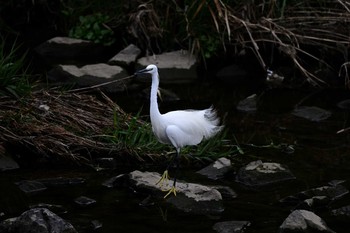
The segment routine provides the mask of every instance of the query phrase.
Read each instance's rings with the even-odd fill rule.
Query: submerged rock
[[[229,159],[225,158],[219,158],[218,160],[206,167],[196,172],[198,173],[205,176],[209,178],[209,179],[216,180],[223,178],[232,168],[231,162]]]
[[[47,188],[43,183],[36,181],[22,180],[24,181],[16,182],[16,185],[18,185],[19,189],[23,191],[24,193],[29,194],[36,194],[43,191],[47,189]]]
[[[18,217],[12,218],[5,220],[0,223],[0,232],[13,233],[29,233],[33,232],[38,233],[77,233],[74,227],[68,222],[56,215],[56,214],[45,208],[34,208],[36,209],[31,209],[23,213]]]
[[[311,207],[315,207],[326,206],[332,201],[339,199],[345,195],[349,193],[349,190],[342,185],[340,184],[336,184],[338,185],[328,185],[311,189],[286,197],[280,200],[280,202],[293,205],[307,204],[307,206]]]
[[[74,185],[78,185],[83,184],[87,181],[83,178],[77,177],[70,178],[66,177],[55,177],[53,178],[39,179],[35,181],[37,181],[44,184],[45,186],[50,187],[67,186]]]
[[[224,222],[220,222],[216,223],[213,227],[213,231],[214,230],[219,233],[243,233],[245,229],[249,226],[250,226],[250,222],[246,221],[226,221]]]
[[[77,198],[74,201],[76,204],[82,207],[85,207],[93,205],[96,203],[96,200],[90,198],[85,196],[81,196]]]
[[[254,94],[240,101],[239,102],[236,108],[237,108],[237,110],[244,112],[253,112],[257,110],[257,96],[258,95]]]
[[[264,163],[260,160],[254,161],[245,166],[240,169],[236,177],[236,181],[248,186],[257,187],[271,184],[284,181],[289,180],[295,179],[295,177],[288,168],[284,165],[277,163],[266,162]]]
[[[331,212],[332,215],[335,216],[345,216],[350,217],[350,205],[346,205],[348,206],[344,206],[337,209],[333,209]]]
[[[144,57],[138,59],[137,64],[137,68],[145,68],[147,65],[152,64],[156,65],[158,68],[160,77],[163,83],[187,83],[195,81],[197,78],[197,70],[196,72],[198,62],[195,56],[194,56],[189,52],[185,50],[178,50],[180,51],[175,51],[161,54]]]
[[[295,210],[287,217],[280,227],[279,230],[280,233],[306,232],[317,232],[330,233],[334,233],[334,231],[330,229],[324,221],[324,220],[312,212],[305,210]]]
[[[301,117],[308,120],[316,122],[320,122],[321,121],[329,118],[332,114],[332,113],[328,111],[318,107],[312,106],[301,106],[296,108],[295,108],[292,114],[296,116]]]
[[[222,201],[222,197],[219,191],[213,188],[199,184],[182,182],[181,180],[176,183],[177,196],[171,195],[165,199],[167,203],[171,204],[175,207],[185,212],[200,214],[217,214],[222,213],[224,209]],[[155,196],[163,198],[166,193],[162,192],[162,190],[167,190],[172,187],[173,181],[169,181],[166,185],[165,183],[162,187],[156,184],[161,177],[159,173],[153,172],[148,172],[134,171],[130,173],[129,172],[128,176],[130,184],[136,191],[152,192]]]

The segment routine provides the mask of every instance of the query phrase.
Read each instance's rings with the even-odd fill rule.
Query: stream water
[[[350,171],[350,140],[348,132],[336,134],[336,132],[349,126],[349,111],[340,109],[335,105],[339,101],[350,98],[350,93],[343,90],[297,90],[285,88],[263,90],[256,87],[239,87],[235,88],[207,83],[164,87],[170,89],[180,97],[179,101],[160,103],[161,112],[181,108],[204,108],[213,103],[221,116],[225,116],[225,123],[228,130],[228,139],[239,142],[244,150],[245,155],[237,155],[233,162],[236,169],[250,161],[257,160],[279,162],[288,166],[298,179],[255,190],[251,190],[235,182],[233,177],[214,182],[193,174],[197,168],[186,167],[179,174],[183,180],[197,181],[209,184],[229,185],[238,195],[236,199],[224,201],[225,211],[218,216],[193,215],[179,211],[167,205],[161,200],[156,200],[146,207],[139,204],[147,197],[124,189],[109,189],[101,185],[107,178],[126,172],[132,171],[132,167],[122,166],[116,169],[97,172],[83,169],[70,169],[50,170],[42,169],[6,171],[0,174],[1,199],[0,206],[1,220],[13,216],[18,216],[30,206],[45,203],[63,206],[57,209],[57,214],[71,222],[79,232],[92,232],[90,225],[95,220],[103,225],[97,232],[136,232],[140,233],[173,232],[214,232],[212,228],[216,222],[236,220],[250,221],[251,225],[244,232],[260,233],[277,232],[279,227],[290,212],[290,207],[281,205],[279,199],[308,189],[322,186],[333,180],[346,180],[344,185],[349,189]],[[43,192],[33,195],[24,195],[14,183],[19,181],[61,176],[66,177],[80,177],[86,179],[85,183],[80,185],[51,187]],[[324,210],[316,213],[325,220],[330,228],[337,232],[348,232],[350,225],[347,219],[331,216],[329,210],[345,206],[350,204],[350,197],[348,195],[333,203]],[[296,104],[321,107],[332,112],[332,117],[320,122],[313,122],[291,115],[291,111]],[[148,102],[139,97],[139,93],[130,93],[126,95],[116,97],[116,101],[125,111],[136,112],[143,106],[142,113],[148,114]],[[257,112],[240,112],[236,110],[237,102],[254,93],[261,95]],[[96,204],[85,208],[77,206],[73,200],[80,196],[86,196],[96,200]],[[272,142],[276,145],[291,145],[294,149],[294,153],[286,153],[282,150],[266,147]],[[153,168],[149,165],[148,170]]]

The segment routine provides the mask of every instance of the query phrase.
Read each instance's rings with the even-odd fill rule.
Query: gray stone
[[[259,161],[254,161],[243,167],[239,171],[236,177],[236,181],[248,186],[254,187],[258,187],[275,183],[284,181],[289,180],[295,179],[295,177],[287,167],[287,166],[277,163],[267,162],[263,163],[262,161],[258,160]]]
[[[284,233],[289,232],[287,233],[298,232],[315,232],[330,233],[334,233],[334,231],[330,229],[324,221],[324,220],[312,212],[305,210],[295,210],[287,217],[280,227],[279,230],[280,233]]]
[[[254,94],[240,101],[239,102],[237,105],[237,110],[244,112],[253,112],[257,110],[257,96],[258,95]]]
[[[55,37],[41,44],[33,50],[42,57],[44,62],[50,64],[73,64],[79,61],[96,61],[107,48],[99,44],[94,43],[90,41],[72,38],[66,37]]]
[[[118,66],[113,66],[102,63],[94,64],[86,65],[82,67],[78,67],[74,65],[60,65],[53,69],[48,72],[48,77],[51,81],[60,83],[77,84],[78,87],[86,87],[108,83],[105,85],[99,86],[98,88],[111,93],[121,92],[126,90],[126,86],[130,81],[130,79],[126,80],[119,80],[128,76],[125,70]],[[111,81],[115,82],[109,83]]]
[[[328,111],[318,107],[314,106],[302,106],[295,108],[292,113],[294,115],[311,121],[318,122],[328,119],[332,114],[332,113]]]
[[[218,214],[223,213],[224,209],[222,201],[222,197],[219,191],[210,187],[199,184],[182,182],[181,180],[176,183],[177,196],[171,195],[166,198],[166,202],[183,211],[186,212],[198,214]],[[166,193],[162,192],[162,190],[169,190],[172,186],[174,182],[170,181],[162,186],[162,187],[156,184],[161,178],[160,174],[155,172],[146,172],[134,171],[129,174],[130,184],[135,190],[154,193],[153,194],[157,197],[163,198]]]
[[[85,207],[90,206],[96,204],[96,200],[90,198],[85,196],[81,196],[77,198],[74,201],[76,204],[82,207]]]
[[[17,182],[16,185],[18,185],[19,189],[23,191],[24,193],[29,194],[36,194],[41,192],[47,189],[47,188],[43,183],[36,181],[22,180],[24,181]]]
[[[328,205],[330,202],[341,198],[350,192],[349,191],[349,190],[340,184],[333,186],[324,186],[311,189],[286,197],[280,200],[280,202],[287,203],[285,204],[297,205],[305,201],[305,199],[307,204],[313,204],[313,205],[317,204],[317,206],[323,205],[324,206]]]
[[[77,233],[74,227],[68,222],[58,216],[54,213],[47,209],[43,208],[34,208],[36,209],[31,209],[23,213],[18,217],[7,219],[0,223],[0,232],[13,233]]]
[[[245,229],[249,226],[250,226],[250,222],[246,221],[226,221],[224,222],[220,222],[216,223],[213,227],[213,231],[214,230],[219,233],[243,233]]]
[[[110,178],[102,183],[102,186],[104,186],[108,188],[112,188],[123,185],[123,183],[125,183],[126,178],[125,174],[120,174],[122,175],[115,176]]]
[[[206,167],[196,172],[207,177],[211,179],[216,180],[223,178],[232,168],[231,162],[229,159],[225,158],[219,158],[218,160]]]
[[[337,209],[333,209],[331,212],[332,215],[335,216],[343,216],[350,217],[350,205],[346,205],[348,206],[344,206]]]
[[[18,163],[14,160],[11,158],[13,157],[5,156],[0,155],[0,171],[4,171],[18,169],[19,167]]]
[[[141,51],[138,47],[133,44],[131,44],[122,50],[112,58],[110,59],[108,63],[112,65],[129,66],[136,62],[136,60],[141,53]]]
[[[158,68],[161,83],[187,83],[195,81],[197,78],[197,70],[196,72],[198,62],[196,58],[187,51],[185,50],[178,50],[180,51],[175,51],[161,54],[157,55],[149,56],[138,59],[136,67],[139,69],[144,68],[150,64],[155,64]],[[144,79],[139,78],[140,80]]]

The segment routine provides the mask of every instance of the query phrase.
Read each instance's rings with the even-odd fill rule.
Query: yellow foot
[[[164,197],[164,198],[168,198],[166,197],[168,196],[172,193],[173,193],[175,197],[176,195],[176,187],[175,186],[171,186],[173,187],[169,189],[168,192]]]
[[[160,179],[156,184],[156,185],[160,184],[159,185],[161,188],[161,190],[163,186],[167,186],[168,185],[169,177],[170,179],[168,172],[168,170],[165,170],[163,174]]]

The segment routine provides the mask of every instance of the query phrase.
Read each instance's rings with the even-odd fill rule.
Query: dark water
[[[173,86],[165,87],[178,94],[182,100],[160,104],[162,112],[179,108],[206,108],[213,102],[221,116],[226,116],[225,123],[229,131],[228,135],[233,141],[233,135],[241,145],[246,154],[234,156],[233,162],[236,170],[250,161],[257,160],[279,162],[287,165],[298,179],[256,190],[251,190],[234,182],[232,177],[219,181],[211,182],[193,174],[199,168],[185,167],[179,174],[181,179],[211,184],[229,185],[238,193],[238,198],[224,202],[225,210],[220,216],[193,215],[176,210],[159,199],[147,208],[138,204],[147,197],[125,189],[109,189],[100,185],[103,181],[118,174],[130,171],[134,168],[122,167],[112,171],[104,171],[96,172],[88,170],[74,169],[52,170],[48,171],[44,169],[3,172],[0,177],[1,194],[0,211],[5,214],[2,219],[19,215],[31,205],[42,203],[62,205],[65,211],[56,211],[60,216],[68,220],[81,232],[91,232],[91,221],[97,220],[104,225],[98,232],[203,232],[213,232],[212,227],[216,222],[236,220],[251,221],[251,226],[244,232],[277,232],[279,227],[290,212],[290,207],[278,203],[281,198],[312,188],[323,186],[332,180],[346,180],[345,186],[349,189],[350,171],[350,133],[336,134],[338,130],[349,127],[349,111],[339,109],[335,104],[339,101],[350,98],[350,94],[344,90],[295,90],[284,88],[268,90],[257,87],[239,87],[235,88],[208,83],[199,85]],[[87,179],[85,184],[73,186],[54,187],[36,195],[28,196],[19,191],[14,183],[21,180],[27,180],[59,176],[70,177],[81,177]],[[347,195],[326,208],[318,210],[316,214],[323,218],[331,229],[337,232],[348,232],[350,225],[347,219],[330,216],[329,210],[350,204],[350,199]],[[291,115],[290,112],[296,104],[322,107],[332,112],[332,117],[321,122],[313,122]],[[141,93],[130,93],[123,96],[115,97],[117,102],[127,111],[136,112],[143,106],[143,113],[148,114],[148,102],[139,97]],[[260,97],[259,110],[254,113],[244,113],[236,110],[237,102],[254,93],[258,93]],[[93,206],[85,208],[75,206],[74,199],[83,195],[94,199],[98,202]],[[279,149],[264,147],[272,142],[276,145],[284,144],[293,145],[295,153],[288,154]],[[148,166],[147,170],[152,170],[152,166]],[[160,168],[154,167],[155,172]]]

